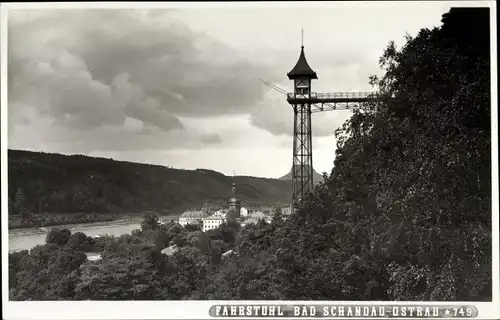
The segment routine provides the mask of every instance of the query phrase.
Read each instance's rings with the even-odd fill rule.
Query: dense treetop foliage
[[[414,38],[409,37],[401,50],[390,43],[380,61],[386,72],[384,78],[371,80],[380,87],[383,100],[369,104],[355,114],[337,133],[339,140],[335,165],[330,176],[303,201],[297,211],[285,220],[278,210],[271,224],[262,222],[240,228],[236,225],[225,225],[205,233],[173,224],[159,225],[148,215],[139,231],[117,238],[101,239],[95,245],[102,249],[102,261],[89,263],[78,248],[93,244],[84,237],[59,230],[48,236],[46,245],[9,255],[10,299],[179,299],[368,300],[405,300],[492,301],[491,183],[489,13],[487,9],[453,9],[443,16],[443,26],[430,30],[424,29]],[[169,244],[175,244],[181,249],[170,257],[158,251]]]
[[[123,214],[153,211],[164,215],[179,214],[188,209],[201,207],[205,202],[224,204],[231,194],[232,178],[211,170],[183,170],[151,165],[116,161],[110,159],[96,158],[78,155],[68,156],[25,151],[8,150],[9,174],[9,212],[11,216],[20,216],[18,224],[11,222],[11,227],[72,223],[82,223],[113,220]],[[237,176],[238,195],[245,204],[286,204],[290,202],[291,182],[272,179]],[[55,221],[49,224],[44,220]]]
[[[10,299],[15,300],[141,300],[188,299],[194,295],[210,273],[214,271],[221,262],[222,254],[234,247],[239,228],[237,224],[223,224],[217,229],[203,233],[195,227],[185,228],[173,222],[160,224],[157,217],[145,213],[141,229],[119,237],[105,236],[97,238],[89,237],[80,232],[71,234],[69,229],[54,228],[47,234],[46,244],[37,246],[32,249],[9,254],[9,277]],[[180,250],[172,256],[164,255],[160,251],[170,245],[176,245]],[[100,253],[101,260],[89,262],[86,253]]]

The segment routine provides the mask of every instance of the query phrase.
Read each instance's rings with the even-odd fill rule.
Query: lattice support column
[[[299,104],[294,106],[294,124],[293,147],[292,183],[293,187],[292,203],[294,207],[301,201],[308,192],[312,191],[313,185],[312,149],[311,120],[311,108],[310,104]]]

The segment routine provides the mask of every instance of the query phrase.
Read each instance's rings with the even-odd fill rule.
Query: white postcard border
[[[329,304],[346,305],[350,304],[369,305],[408,305],[412,304],[431,305],[475,305],[479,311],[478,319],[500,319],[500,304],[499,235],[498,134],[498,107],[497,78],[496,1],[446,1],[446,5],[465,7],[491,7],[491,34],[492,106],[491,110],[492,126],[492,186],[493,204],[492,208],[493,242],[493,302],[378,302],[374,301],[358,302],[334,301],[108,301],[102,302],[92,301],[22,302],[8,301],[8,235],[7,216],[8,204],[6,200],[1,202],[2,216],[2,267],[2,305],[4,319],[138,319],[208,319],[210,306],[217,304],[238,304],[242,305],[255,304]],[[137,3],[132,2],[124,3],[117,2],[71,3],[1,3],[0,67],[1,101],[0,109],[1,133],[1,199],[8,199],[7,186],[8,182],[7,167],[8,132],[7,95],[7,40],[8,10],[16,9],[83,8],[171,8],[175,7],[214,8],[228,7],[249,8],[265,6],[267,8],[300,8],[313,5],[322,7],[343,6],[392,6],[396,4],[402,6],[420,5],[426,1],[383,1],[343,2],[317,2],[306,2],[245,2],[241,3],[229,2],[225,3],[221,2]]]

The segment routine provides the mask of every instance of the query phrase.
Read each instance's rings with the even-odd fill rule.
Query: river
[[[72,233],[78,232],[82,232],[89,236],[93,236],[105,234],[117,236],[131,232],[132,230],[140,228],[140,222],[136,221],[119,221],[121,222],[116,222],[88,224],[65,226],[65,227],[70,229]],[[9,252],[19,251],[27,249],[28,250],[34,247],[34,246],[44,244],[47,233],[53,227],[48,227],[44,228],[20,229],[9,230]]]

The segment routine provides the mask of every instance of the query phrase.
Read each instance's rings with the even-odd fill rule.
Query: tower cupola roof
[[[301,47],[301,52],[298,60],[295,66],[287,75],[288,76],[290,80],[295,79],[301,77],[306,77],[312,79],[317,79],[317,75],[315,71],[313,71],[311,67],[309,65],[306,59],[304,51],[304,46]]]

